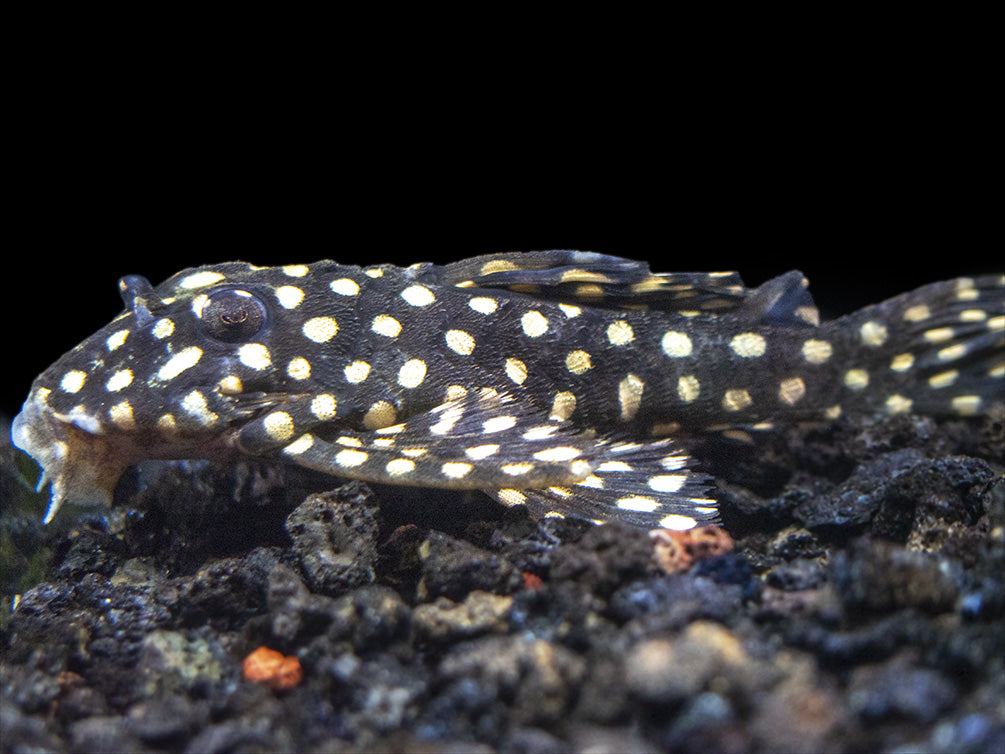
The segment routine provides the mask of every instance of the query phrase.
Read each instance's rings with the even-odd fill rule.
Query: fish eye
[[[223,342],[234,343],[247,341],[260,331],[265,322],[266,312],[263,303],[250,292],[234,288],[224,288],[211,293],[201,310],[201,320],[209,335],[214,338]]]

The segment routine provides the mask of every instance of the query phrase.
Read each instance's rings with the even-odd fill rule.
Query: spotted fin
[[[647,263],[604,254],[566,250],[536,252],[491,254],[479,256],[443,266],[419,265],[411,269],[418,278],[434,284],[491,290],[503,290],[531,294],[536,298],[572,305],[583,304],[598,308],[619,310],[686,311],[726,311],[738,307],[747,293],[737,272],[701,273],[652,273]]]
[[[508,506],[523,504],[537,517],[563,517],[584,518],[598,523],[611,520],[617,520],[649,528],[689,529],[697,525],[713,523],[717,520],[716,501],[708,496],[713,483],[711,478],[689,469],[691,459],[668,440],[649,443],[611,443],[603,460],[595,465],[593,473],[583,481],[570,485],[560,485],[531,489],[505,489],[488,491],[494,498]]]
[[[369,431],[325,431],[325,410],[317,406],[317,397],[291,400],[240,429],[236,443],[243,451],[257,455],[273,451],[303,467],[367,481],[443,488],[482,489],[508,505],[524,503],[536,514],[567,515],[603,520],[617,518],[642,525],[693,526],[695,522],[715,519],[714,502],[704,497],[709,480],[688,470],[689,458],[676,450],[669,440],[634,442],[600,438],[593,432],[545,416],[528,403],[491,388],[470,393],[401,422]]]

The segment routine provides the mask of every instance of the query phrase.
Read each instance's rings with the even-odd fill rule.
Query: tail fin
[[[933,283],[831,322],[827,326],[858,342],[858,352],[864,355],[862,364],[847,364],[842,408],[854,411],[900,413],[907,411],[935,415],[973,416],[1005,411],[1005,275],[989,275]]]

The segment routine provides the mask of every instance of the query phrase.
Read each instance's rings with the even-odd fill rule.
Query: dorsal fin
[[[604,254],[566,250],[552,250],[523,253],[502,253],[482,255],[444,266],[423,266],[413,271],[417,276],[442,285],[495,290],[504,289],[559,303],[578,304],[617,310],[644,310],[674,312],[721,312],[733,310],[741,304],[748,293],[736,272],[707,273],[703,272],[669,273],[652,274],[647,263]]]

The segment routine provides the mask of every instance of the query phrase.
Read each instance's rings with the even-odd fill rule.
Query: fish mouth
[[[126,468],[143,460],[154,458],[201,458],[223,460],[238,454],[235,436],[243,425],[292,397],[286,394],[266,393],[217,394],[230,405],[226,424],[198,436],[169,438],[140,431],[102,432],[94,420],[84,415],[55,413],[46,402],[47,389],[34,389],[11,424],[12,443],[33,458],[42,469],[36,488],[38,492],[50,483],[50,499],[43,520],[46,525],[53,519],[63,502],[68,500],[83,506],[110,506],[115,485]]]
[[[110,505],[113,487],[124,470],[135,461],[129,451],[130,443],[127,438],[92,434],[73,423],[59,420],[46,405],[34,393],[24,404],[21,411],[13,420],[11,432],[13,444],[32,457],[43,469],[35,491],[41,491],[47,483],[51,484],[50,499],[43,521],[46,525],[52,520],[64,500],[70,499],[83,505]]]

